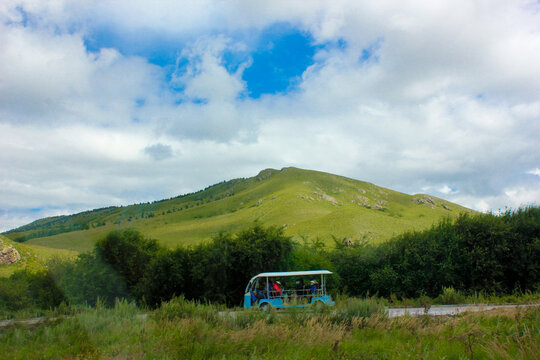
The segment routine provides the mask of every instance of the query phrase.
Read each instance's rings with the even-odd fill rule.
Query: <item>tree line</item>
[[[329,287],[335,292],[356,296],[372,295],[405,297],[438,296],[446,286],[466,293],[479,292],[502,295],[527,291],[538,291],[540,284],[540,207],[528,207],[496,216],[491,214],[463,214],[455,219],[445,219],[427,230],[404,233],[380,245],[373,245],[362,241],[354,243],[335,240],[334,246],[329,247],[317,239],[295,242],[279,228],[256,225],[236,234],[220,233],[208,242],[191,247],[165,248],[133,229],[112,231],[96,243],[93,251],[79,255],[76,261],[53,261],[41,272],[18,271],[0,285],[0,307],[16,309],[26,306],[42,308],[55,307],[63,301],[73,304],[94,304],[98,300],[110,304],[117,298],[133,299],[147,306],[154,307],[176,296],[182,295],[189,299],[224,303],[230,306],[240,305],[245,287],[250,278],[260,272],[325,269],[332,270],[336,274],[330,277]]]

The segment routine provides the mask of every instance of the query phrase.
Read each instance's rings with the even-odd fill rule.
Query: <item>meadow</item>
[[[2,235],[0,235],[0,247],[2,244],[15,247],[20,254],[22,260],[14,264],[4,265],[0,265],[0,278],[8,277],[15,272],[25,269],[32,271],[38,271],[44,269],[45,265],[46,264],[53,259],[60,259],[71,260],[75,259],[78,253],[75,251],[63,249],[57,249],[33,244],[21,243],[17,243]]]
[[[482,313],[468,313],[450,317],[405,317],[390,319],[385,316],[383,304],[374,299],[345,299],[338,301],[335,308],[315,311],[298,310],[275,312],[226,310],[220,306],[189,301],[179,297],[163,303],[159,308],[141,315],[141,310],[133,303],[118,300],[112,309],[98,304],[95,308],[83,307],[64,309],[66,316],[58,315],[49,322],[30,326],[16,325],[0,329],[0,359],[96,359],[100,358],[131,359],[533,359],[538,359],[540,352],[540,307],[521,309],[507,309]]]

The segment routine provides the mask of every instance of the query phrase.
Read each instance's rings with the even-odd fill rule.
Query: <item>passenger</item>
[[[309,293],[313,295],[317,293],[319,287],[318,286],[318,282],[315,280],[311,280],[310,282],[310,286]]]
[[[272,288],[273,286],[273,291],[275,296],[282,296],[283,294],[283,289],[280,282],[278,281],[277,281],[273,283]]]
[[[306,287],[302,279],[298,280],[297,279],[295,287],[296,293],[299,296],[304,296],[305,294]]]
[[[252,304],[256,304],[258,301],[258,300],[266,298],[263,288],[259,286],[257,290],[256,288],[255,291],[251,291]]]

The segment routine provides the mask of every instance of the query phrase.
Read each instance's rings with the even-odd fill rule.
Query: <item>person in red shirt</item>
[[[282,296],[283,294],[283,288],[281,287],[281,283],[278,281],[277,281],[272,284],[273,292],[274,296]]]

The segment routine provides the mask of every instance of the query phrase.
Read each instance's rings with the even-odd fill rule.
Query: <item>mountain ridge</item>
[[[327,242],[333,237],[358,239],[363,238],[377,243],[403,231],[424,229],[446,216],[455,217],[461,212],[473,211],[445,200],[426,194],[409,195],[362,181],[323,172],[287,167],[280,170],[266,168],[251,178],[238,178],[218,183],[196,192],[158,201],[117,207],[107,207],[64,216],[58,216],[41,219],[4,233],[14,240],[79,251],[88,250],[96,239],[115,228],[133,227],[169,246],[194,244],[208,239],[220,231],[237,231],[255,222],[283,227],[286,234],[292,236],[321,238]]]

